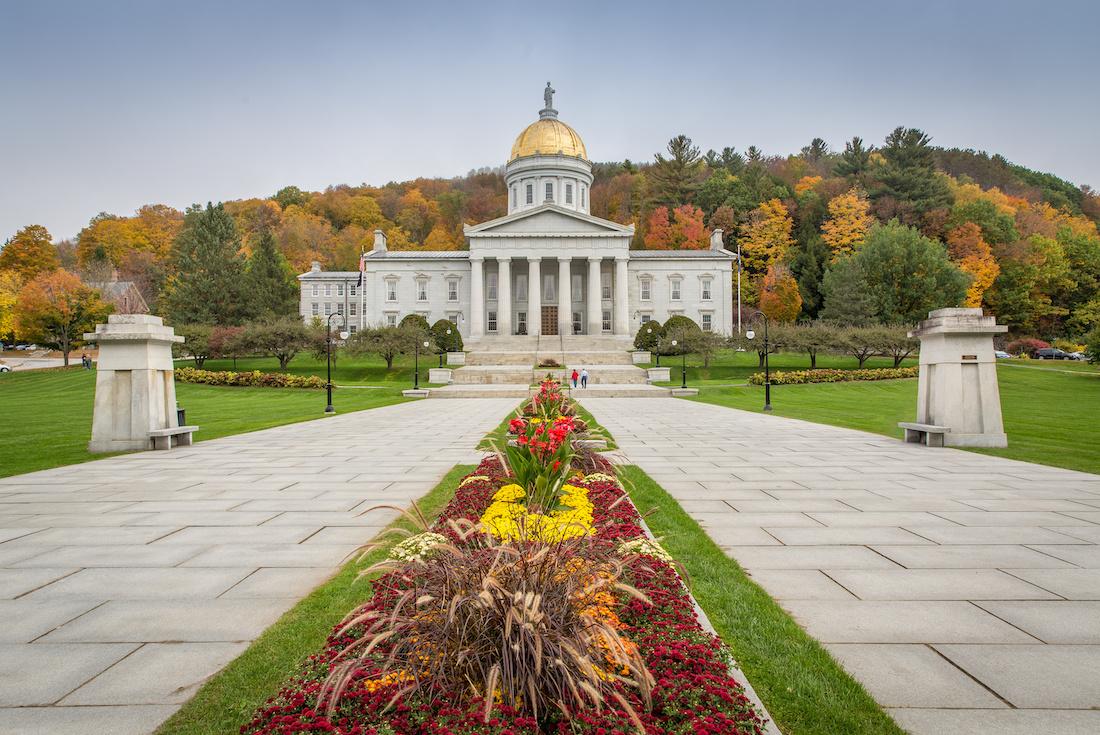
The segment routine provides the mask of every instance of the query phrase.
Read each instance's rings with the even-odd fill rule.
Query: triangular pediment
[[[548,234],[633,235],[634,229],[633,225],[628,226],[564,208],[552,204],[548,204],[512,214],[476,225],[463,227],[466,236],[520,234]]]

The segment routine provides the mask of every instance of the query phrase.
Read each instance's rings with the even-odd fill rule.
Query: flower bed
[[[392,548],[387,562],[375,565],[371,599],[350,614],[296,678],[240,729],[244,735],[283,735],[326,732],[347,735],[622,735],[761,734],[764,723],[730,672],[731,657],[718,639],[701,629],[691,599],[666,552],[646,535],[639,514],[627,497],[606,458],[572,449],[576,424],[557,382],[543,382],[526,418],[515,419],[516,442],[483,460],[475,472],[465,477],[435,523]]]
[[[300,388],[323,389],[327,384],[320,376],[304,376],[282,373],[270,373],[258,371],[210,371],[187,367],[175,368],[175,379],[180,382],[224,386]]]
[[[902,368],[885,368],[848,370],[830,369],[817,369],[794,371],[777,371],[771,373],[770,380],[773,385],[845,382],[913,378],[918,377],[919,367],[906,367]],[[749,382],[754,385],[764,385],[766,374],[757,372],[750,376]]]

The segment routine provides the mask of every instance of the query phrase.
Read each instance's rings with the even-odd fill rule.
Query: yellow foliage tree
[[[947,242],[949,255],[959,268],[971,276],[972,280],[968,288],[964,305],[973,308],[981,308],[985,292],[991,287],[1001,270],[989,245],[982,236],[982,230],[976,223],[966,222],[947,233]]]
[[[458,249],[450,232],[441,224],[436,224],[432,229],[425,241],[424,246],[424,250],[436,250],[441,251]]]
[[[756,274],[764,273],[771,264],[785,260],[787,253],[794,243],[792,235],[793,223],[788,211],[780,199],[774,198],[764,202],[750,213],[748,224],[744,226],[741,241],[742,253],[746,270]]]
[[[822,180],[822,176],[812,176],[808,175],[802,177],[795,185],[795,192],[798,194],[802,194],[814,190]]]
[[[863,243],[874,220],[870,213],[868,200],[856,189],[852,189],[847,192],[833,198],[827,206],[829,218],[822,224],[822,239],[830,248],[832,261],[855,251]]]
[[[29,280],[41,273],[57,269],[60,263],[57,250],[47,229],[40,225],[30,225],[19,230],[14,237],[5,243],[0,251],[0,269],[12,270],[24,280]]]
[[[0,338],[5,338],[15,331],[15,306],[19,292],[23,284],[23,279],[15,270],[0,270]]]

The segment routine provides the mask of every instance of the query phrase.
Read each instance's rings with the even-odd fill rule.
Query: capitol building
[[[721,231],[714,233],[709,250],[630,250],[635,228],[590,215],[592,163],[580,134],[561,120],[552,105],[553,90],[548,83],[539,117],[516,136],[505,169],[509,214],[493,220],[463,227],[469,249],[450,251],[389,251],[384,233],[376,230],[373,249],[365,255],[363,287],[357,287],[359,272],[325,272],[317,265],[301,276],[301,313],[306,320],[336,312],[345,316],[350,332],[376,325],[396,325],[407,314],[421,314],[430,324],[443,317],[455,323],[466,340],[509,335],[588,335],[633,336],[644,322],[683,314],[707,330],[729,335],[733,316],[731,288],[734,254],[722,248]]]

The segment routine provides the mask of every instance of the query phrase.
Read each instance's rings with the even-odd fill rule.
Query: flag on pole
[[[357,287],[362,288],[364,280],[365,262],[365,253],[361,253],[359,263],[359,272],[357,284]]]

